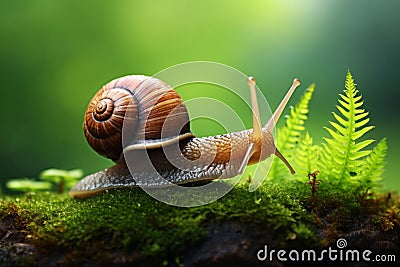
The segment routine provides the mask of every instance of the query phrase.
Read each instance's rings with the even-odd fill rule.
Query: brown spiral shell
[[[165,139],[169,139],[181,134],[190,133],[189,117],[185,106],[179,95],[167,84],[155,78],[142,75],[131,75],[116,79],[103,86],[91,100],[86,111],[84,121],[84,132],[88,142],[92,148],[100,154],[115,161],[119,159],[123,149],[122,142],[122,130],[125,120],[129,118],[129,138],[128,142],[131,144],[140,144],[146,142],[161,142]]]

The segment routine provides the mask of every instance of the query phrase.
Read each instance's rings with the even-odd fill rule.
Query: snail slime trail
[[[292,94],[300,84],[299,79],[294,79],[289,90],[267,123],[261,126],[255,87],[256,80],[250,76],[247,81],[250,90],[253,115],[253,129],[206,137],[196,137],[191,133],[188,113],[183,101],[173,88],[159,79],[142,75],[130,75],[113,80],[102,87],[89,103],[84,120],[84,132],[89,145],[99,154],[112,160],[116,163],[113,167],[88,175],[76,184],[69,192],[70,197],[85,198],[102,192],[108,189],[137,186],[143,187],[162,187],[171,184],[181,184],[233,177],[243,172],[245,166],[257,163],[274,154],[284,162],[293,175],[295,171],[275,146],[272,134],[274,128]],[[129,113],[129,145],[122,147],[122,127]],[[137,167],[134,172],[130,172],[126,164],[124,154],[129,156],[127,160],[133,159]],[[148,158],[153,166],[153,170],[142,166],[140,162],[142,158]]]

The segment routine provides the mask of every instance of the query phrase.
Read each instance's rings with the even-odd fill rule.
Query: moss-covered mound
[[[7,197],[1,202],[0,213],[0,265],[10,266],[19,265],[31,265],[56,266],[60,265],[115,266],[131,265],[202,266],[207,264],[241,266],[246,264],[266,266],[266,262],[260,262],[255,254],[267,244],[271,248],[280,249],[299,248],[322,249],[336,243],[337,238],[343,237],[355,247],[375,247],[374,254],[384,250],[387,255],[399,253],[399,237],[400,229],[399,199],[391,195],[371,196],[358,196],[350,192],[318,191],[312,198],[309,186],[305,184],[283,185],[266,183],[253,193],[248,192],[248,184],[242,183],[221,199],[208,205],[192,208],[181,208],[167,205],[155,200],[138,188],[115,190],[84,200],[70,199],[67,195],[51,193],[29,194],[17,197]]]

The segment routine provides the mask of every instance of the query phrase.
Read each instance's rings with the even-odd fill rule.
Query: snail
[[[173,88],[159,79],[142,75],[130,75],[113,80],[102,87],[89,103],[84,120],[84,132],[90,146],[99,154],[112,160],[116,163],[113,167],[88,175],[77,183],[69,192],[69,197],[86,198],[112,188],[117,188],[139,186],[157,187],[171,184],[181,184],[235,177],[243,172],[244,168],[248,165],[254,164],[264,160],[272,154],[280,158],[286,165],[292,174],[296,173],[289,163],[275,146],[272,132],[288,101],[296,88],[300,85],[300,81],[296,78],[285,96],[265,126],[261,127],[255,88],[256,81],[253,77],[248,78],[247,83],[250,89],[253,117],[253,129],[207,137],[196,137],[191,133],[188,113],[183,101]],[[135,166],[134,171],[128,167],[126,162],[131,162]],[[148,168],[149,162],[152,168]]]

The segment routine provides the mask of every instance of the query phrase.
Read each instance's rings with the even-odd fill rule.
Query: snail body
[[[276,148],[271,132],[294,90],[299,84],[299,80],[295,79],[291,87],[271,118],[264,127],[260,126],[258,108],[255,92],[255,80],[249,77],[248,82],[252,97],[253,119],[253,129],[207,137],[196,137],[190,131],[190,123],[186,108],[181,98],[169,85],[155,78],[139,75],[132,75],[116,79],[103,86],[91,101],[85,114],[84,127],[85,135],[91,147],[104,156],[112,160],[117,164],[112,167],[87,176],[75,185],[68,194],[72,197],[85,198],[99,193],[111,188],[138,186],[158,187],[193,182],[234,177],[242,173],[246,165],[254,164],[264,160],[272,154],[277,156],[289,167],[291,173],[295,173],[291,166]],[[127,167],[126,161],[135,163],[133,171]]]

